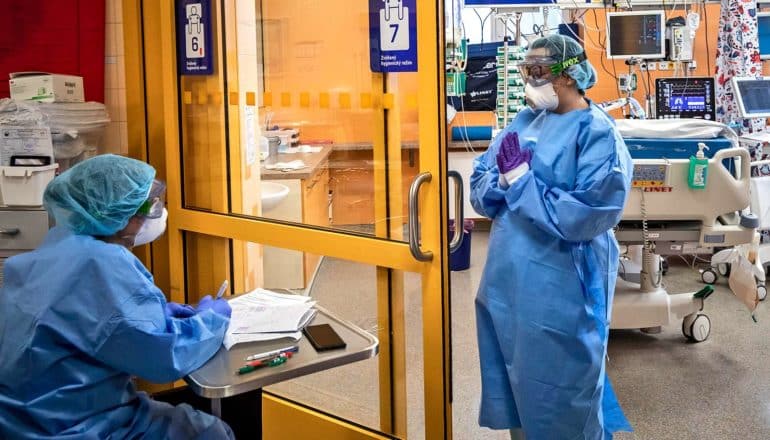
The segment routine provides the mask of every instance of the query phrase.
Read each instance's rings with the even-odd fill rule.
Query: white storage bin
[[[0,194],[2,197],[1,203],[6,206],[42,206],[43,202],[43,196],[45,189],[48,184],[54,177],[59,164],[51,164],[53,165],[34,167],[4,166],[0,166]]]
[[[55,160],[60,166],[62,172],[82,161],[104,151],[102,139],[107,125],[110,121],[104,104],[95,102],[86,102],[84,103],[63,103],[39,104],[39,109],[46,118],[51,130]]]

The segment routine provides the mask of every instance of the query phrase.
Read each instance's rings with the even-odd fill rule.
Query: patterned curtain
[[[757,13],[757,0],[721,0],[720,26],[718,36],[716,58],[716,115],[717,121],[733,126],[741,134],[763,131],[765,126],[765,119],[744,119],[740,118],[730,82],[732,77],[743,76],[750,76],[757,77],[762,75],[762,67],[758,48]],[[753,159],[759,159],[761,155],[761,144],[751,150]]]
[[[716,100],[717,104],[716,115],[717,121],[733,126],[741,134],[763,131],[767,121],[761,118],[747,119],[740,118],[730,82],[732,77],[741,76],[762,77],[762,67],[758,48],[757,11],[757,0],[721,0],[720,28],[718,35],[716,59]],[[748,146],[753,161],[767,158],[763,153],[762,143]],[[752,170],[753,175],[770,175],[770,166]],[[770,231],[762,231],[762,243],[770,243]]]

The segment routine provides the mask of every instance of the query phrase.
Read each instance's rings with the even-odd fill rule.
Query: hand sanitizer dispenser
[[[706,158],[703,150],[709,148],[703,143],[698,143],[698,151],[695,156],[691,156],[690,160],[688,178],[688,185],[693,189],[703,189],[706,187],[706,183],[708,167],[708,158]]]

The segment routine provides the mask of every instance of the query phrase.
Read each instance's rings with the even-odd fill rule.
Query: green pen
[[[242,367],[235,372],[240,375],[249,373],[263,367],[273,367],[278,366],[286,362],[290,358],[292,353],[283,353],[273,358],[267,360],[257,361],[253,361]]]

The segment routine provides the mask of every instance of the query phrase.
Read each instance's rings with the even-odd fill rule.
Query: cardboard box
[[[9,81],[11,98],[17,100],[29,100],[41,102],[84,102],[83,78],[79,76],[69,75],[54,74],[43,72],[20,72],[18,73],[12,73]]]

